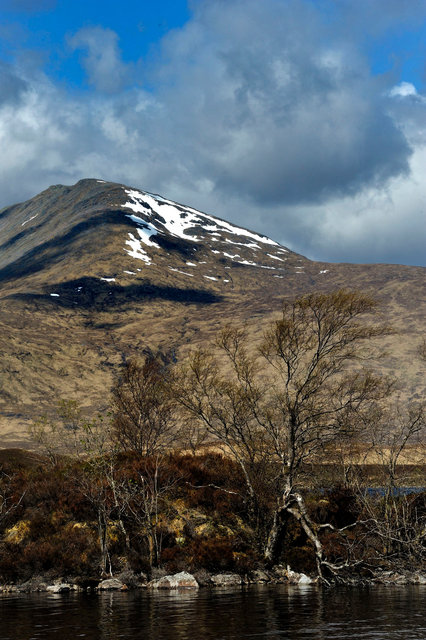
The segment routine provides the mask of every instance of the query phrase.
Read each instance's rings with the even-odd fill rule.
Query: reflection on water
[[[342,639],[385,640],[426,640],[426,586],[398,587],[376,587],[368,589],[335,589],[325,590],[311,586],[295,587],[281,585],[272,587],[252,587],[241,590],[208,590],[162,593],[140,592],[93,594],[30,594],[12,594],[0,596],[0,640],[28,640],[44,638],[58,638],[65,640],[84,638],[89,640],[136,639],[186,640],[190,638],[211,639],[274,638],[324,640]]]

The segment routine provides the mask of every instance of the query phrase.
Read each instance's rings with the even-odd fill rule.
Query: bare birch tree
[[[370,435],[369,460],[377,465],[379,473],[380,486],[375,489],[360,485],[357,494],[363,509],[364,516],[368,521],[369,532],[377,547],[377,552],[381,559],[388,561],[395,557],[415,565],[426,557],[426,516],[424,508],[417,499],[417,494],[412,488],[412,480],[409,476],[413,468],[424,469],[426,424],[425,404],[417,402],[405,407],[398,403],[391,403],[376,414],[373,430]]]
[[[376,302],[368,296],[355,291],[341,290],[333,293],[307,295],[283,304],[282,316],[269,326],[257,351],[251,355],[245,331],[238,328],[227,328],[218,339],[218,351],[196,350],[181,370],[176,387],[176,393],[182,407],[239,463],[246,482],[248,502],[255,511],[265,490],[273,497],[274,505],[264,543],[264,556],[267,563],[274,564],[280,555],[282,538],[289,517],[296,518],[315,549],[318,573],[322,577],[325,566],[331,571],[336,569],[325,558],[317,527],[310,519],[301,490],[304,464],[323,453],[325,447],[341,440],[360,424],[360,414],[366,420],[375,403],[389,392],[390,386],[387,380],[360,366],[371,353],[371,339],[391,333],[390,328],[379,323],[369,324],[367,317],[376,311]],[[357,369],[349,368],[356,361]]]
[[[146,357],[141,363],[135,360],[131,360],[126,363],[120,379],[113,389],[112,407],[113,415],[113,429],[116,441],[125,449],[132,450],[141,455],[148,456],[155,455],[171,446],[177,437],[177,424],[175,416],[175,403],[170,391],[168,368],[158,357]]]

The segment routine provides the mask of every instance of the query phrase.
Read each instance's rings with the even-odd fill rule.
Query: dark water
[[[96,595],[73,594],[48,595],[44,594],[20,595],[13,594],[0,596],[0,640],[24,640],[57,638],[63,640],[82,638],[92,640],[119,639],[207,639],[276,638],[322,640],[345,639],[380,640],[426,640],[426,586],[323,590],[315,587],[274,586],[270,587],[254,587],[244,590],[201,590],[197,593],[149,593],[145,592],[111,593]]]

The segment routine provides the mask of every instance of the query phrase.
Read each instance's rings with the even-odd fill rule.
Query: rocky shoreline
[[[42,576],[36,576],[24,583],[0,585],[0,594],[17,593],[48,593],[57,594],[75,592],[127,591],[136,589],[159,590],[196,590],[200,588],[235,588],[256,585],[276,585],[283,584],[303,586],[308,585],[318,585],[318,580],[303,573],[298,573],[279,565],[270,570],[256,570],[244,576],[234,573],[225,573],[211,574],[206,571],[197,572],[193,575],[185,571],[173,574],[165,575],[149,580],[145,574],[137,574],[128,570],[117,576],[104,579],[63,578],[52,581]],[[390,571],[378,571],[372,576],[367,578],[358,576],[346,577],[344,581],[344,585],[355,586],[380,585],[426,585],[426,573],[412,572],[401,573]]]

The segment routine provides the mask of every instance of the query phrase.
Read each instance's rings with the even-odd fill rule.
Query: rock
[[[129,589],[135,589],[143,587],[147,585],[148,580],[146,574],[142,573],[136,573],[130,569],[127,568],[120,572],[116,577]]]
[[[100,582],[99,578],[95,577],[78,577],[75,582],[76,582],[76,588],[79,589],[92,591],[90,590],[95,590]]]
[[[382,584],[393,584],[397,585],[418,584],[426,585],[426,575],[421,573],[399,573],[391,571],[377,571],[373,579],[374,582]]]
[[[249,578],[250,578],[250,582],[257,584],[262,583],[266,583],[271,581],[271,578],[269,574],[262,570],[258,569],[251,572]]]
[[[124,585],[121,581],[116,578],[110,578],[100,582],[97,587],[98,590],[123,590]]]
[[[60,583],[56,584],[47,586],[46,590],[52,593],[63,593],[71,591],[73,588],[73,586],[67,583]]]
[[[290,583],[293,584],[300,584],[298,585],[307,584],[312,584],[316,581],[305,574],[294,572],[288,566],[287,573],[287,577]]]
[[[201,587],[210,585],[211,583],[211,573],[204,569],[200,569],[194,573],[194,576],[198,583]]]
[[[179,573],[172,575],[167,575],[161,578],[150,583],[149,587],[156,589],[180,589],[193,588],[197,589],[200,587],[198,583],[192,574],[183,571]]]
[[[401,585],[405,585],[409,584],[409,580],[406,575],[400,574],[394,574],[394,576],[392,576],[392,581],[394,584]]]
[[[6,584],[1,587],[0,591],[6,593],[15,593],[19,591],[18,587],[16,585],[10,584]]]
[[[287,583],[288,581],[288,574],[289,566],[287,569],[282,565],[275,565],[272,570],[272,574],[271,576],[274,583],[277,584]]]
[[[18,585],[15,589],[19,592],[27,593],[34,592],[45,592],[47,589],[47,583],[44,582],[40,576],[37,576],[32,578],[26,582]]]
[[[241,578],[238,574],[228,573],[226,574],[218,574],[212,576],[211,581],[215,586],[223,587],[234,586],[239,586],[243,583]]]

